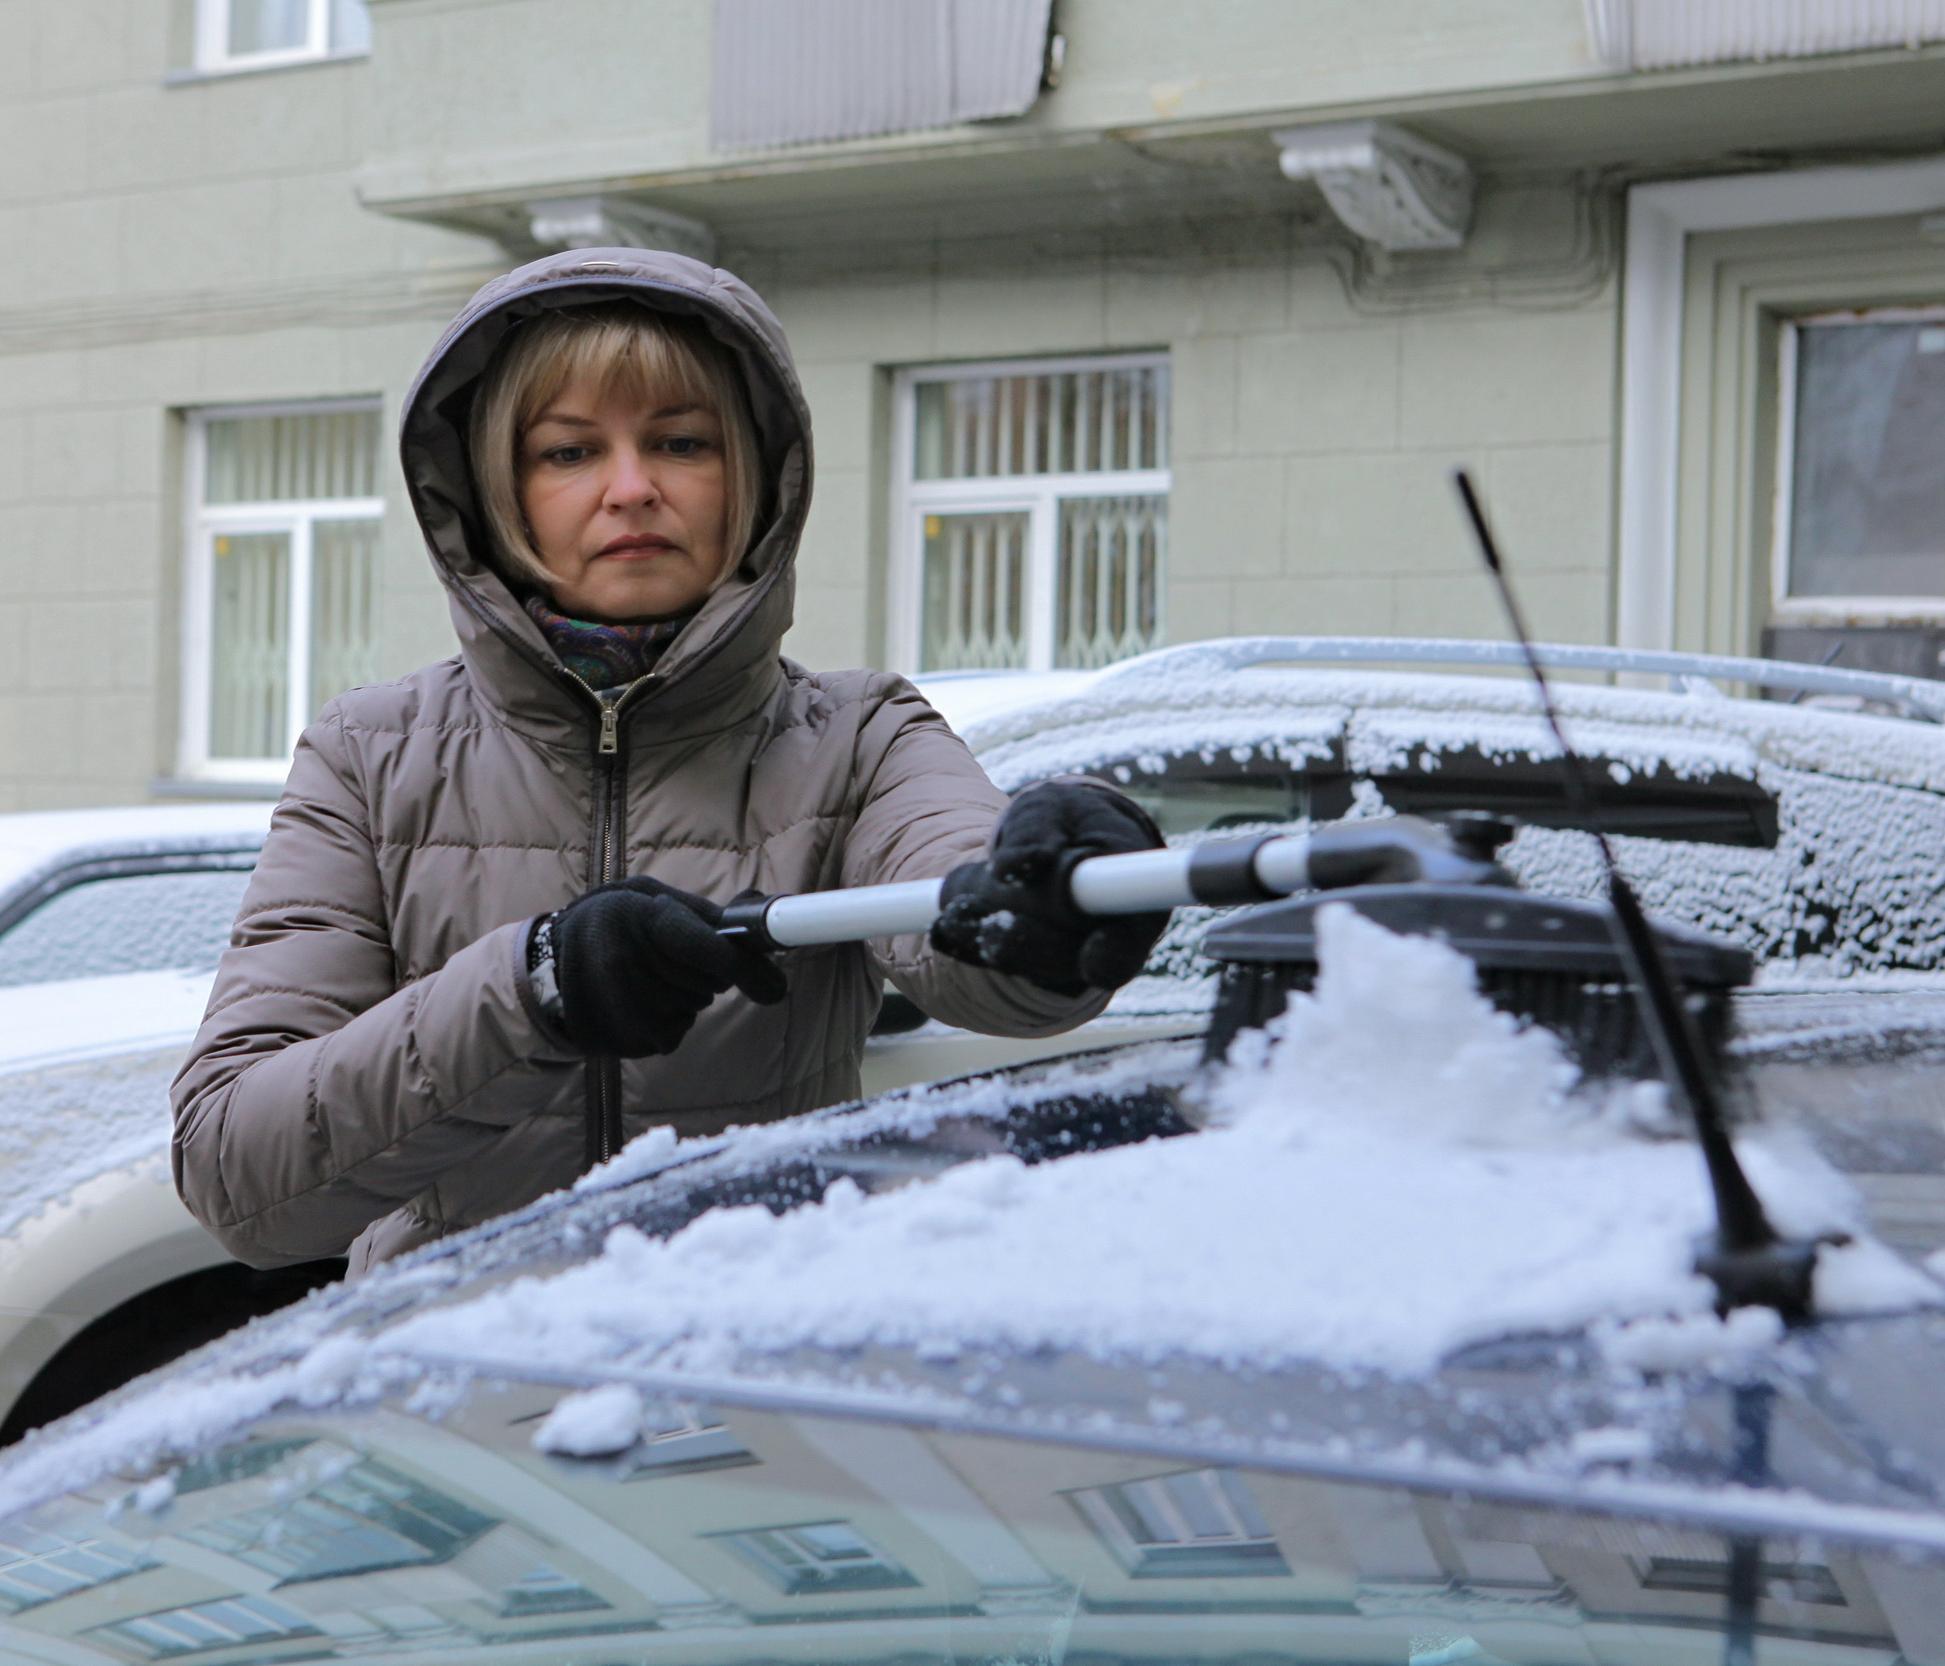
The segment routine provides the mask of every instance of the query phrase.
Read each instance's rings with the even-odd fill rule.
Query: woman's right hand
[[[760,1005],[781,1002],[788,988],[782,970],[752,945],[718,935],[723,910],[718,905],[645,876],[626,878],[588,891],[552,916],[552,944],[560,1003],[559,1024],[570,1041],[586,1053],[628,1058],[673,1052],[704,1008],[732,986]]]

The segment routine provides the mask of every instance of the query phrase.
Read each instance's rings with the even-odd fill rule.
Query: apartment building
[[[1164,0],[0,0],[0,723],[0,809],[275,791],[296,732],[325,697],[451,652],[445,608],[404,503],[391,439],[404,389],[456,306],[487,276],[550,248],[641,242],[702,254],[750,279],[790,330],[816,417],[819,471],[789,652],[810,663],[928,668],[1097,664],[1155,644],[1240,632],[1486,634],[1499,627],[1449,495],[1452,465],[1478,471],[1538,628],[1551,638],[1805,656],[1936,673],[1945,644],[1944,490],[1923,462],[1945,393],[1945,5],[1936,0],[1234,0],[1194,9]]]

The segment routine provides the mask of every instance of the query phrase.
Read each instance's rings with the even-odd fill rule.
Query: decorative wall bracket
[[[634,247],[666,250],[687,255],[713,265],[717,239],[709,226],[691,218],[608,195],[533,200],[525,206],[531,242],[544,248]]]
[[[1354,234],[1388,251],[1447,249],[1462,246],[1473,214],[1474,178],[1470,165],[1461,157],[1386,121],[1363,121],[1284,130],[1271,135],[1280,148],[1280,170],[1291,180],[1315,180],[1333,211]]]

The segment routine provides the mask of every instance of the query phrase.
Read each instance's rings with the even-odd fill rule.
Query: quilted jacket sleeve
[[[568,1058],[549,1045],[530,1004],[524,969],[525,921],[508,922],[458,952],[436,972],[398,989],[385,905],[360,786],[336,718],[329,711],[304,735],[216,980],[204,1021],[172,1089],[175,1185],[190,1210],[233,1256],[263,1267],[342,1254],[364,1227],[491,1142],[544,1101]]]
[[[862,803],[847,842],[841,882],[846,887],[937,877],[985,854],[997,819],[1009,802],[942,718],[904,678],[875,679],[857,748]],[[1055,995],[1021,979],[976,968],[935,952],[922,935],[877,940],[868,945],[880,971],[927,1013],[946,1022],[983,1033],[1026,1036],[1059,1033],[1095,1016],[1107,1005],[1108,992],[1091,991],[1077,998]]]

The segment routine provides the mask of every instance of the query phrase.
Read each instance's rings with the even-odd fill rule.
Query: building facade
[[[0,801],[0,810],[276,789],[295,733],[328,694],[450,653],[450,629],[392,460],[399,401],[443,325],[480,281],[550,247],[643,242],[700,252],[752,281],[790,331],[817,423],[818,473],[789,653],[810,663],[926,668],[1100,663],[1160,643],[1242,632],[1494,635],[1499,628],[1447,481],[1461,462],[1481,479],[1537,629],[1550,638],[1804,656],[1937,672],[1945,594],[1926,422],[1945,405],[1945,4],[1817,0],[1787,9],[1675,0],[1234,0],[1200,11],[1144,0],[0,0]]]

